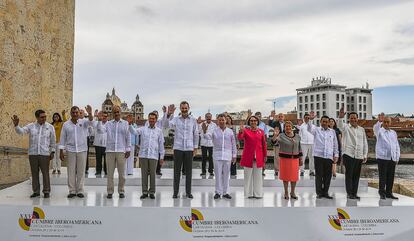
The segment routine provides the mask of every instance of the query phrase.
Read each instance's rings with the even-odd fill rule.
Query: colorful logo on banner
[[[32,223],[32,220],[37,219],[45,219],[45,214],[43,210],[37,207],[34,207],[33,212],[32,214],[20,214],[19,222],[19,226],[24,230],[29,231]]]
[[[194,220],[204,220],[204,218],[201,212],[195,209],[191,209],[191,217],[187,216],[181,216],[179,221],[180,225],[184,230],[188,232],[192,232],[192,224]]]
[[[341,220],[350,219],[350,217],[347,212],[346,213],[343,209],[337,208],[337,215],[330,215],[329,218],[329,222],[333,228],[335,228],[337,230],[342,230],[341,221]]]

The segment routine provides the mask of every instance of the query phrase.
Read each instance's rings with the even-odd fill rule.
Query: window
[[[308,96],[305,96],[305,102],[308,102]]]
[[[316,96],[316,101],[319,101],[320,99],[320,95],[318,93]]]
[[[347,105],[347,110],[351,109],[350,108],[350,105]]]
[[[308,104],[305,104],[305,111],[308,111]]]
[[[351,105],[351,111],[355,111],[354,105]]]
[[[326,109],[326,102],[323,102],[322,105],[322,109]]]
[[[320,112],[318,110],[316,113],[317,118],[318,117],[320,116]]]
[[[314,95],[311,95],[310,98],[311,102],[315,101],[314,100]]]
[[[320,109],[320,103],[316,103],[316,109]]]
[[[323,111],[323,115],[326,115],[326,111]]]
[[[312,102],[310,105],[310,109],[313,110],[314,110],[314,104]]]
[[[336,116],[338,119],[339,115],[339,111],[336,112]]]
[[[349,96],[347,96],[347,102],[351,101],[350,100]]]
[[[364,103],[363,108],[363,110],[366,111],[366,105]]]
[[[339,94],[336,94],[336,100],[339,101]]]
[[[300,113],[299,116],[300,119],[304,118],[302,117],[302,113]]]
[[[336,109],[339,109],[340,104],[338,103],[340,102],[336,102]]]
[[[366,119],[367,115],[368,114],[364,113],[364,119]]]
[[[351,102],[354,102],[354,98],[355,97],[351,96]]]
[[[302,103],[303,99],[301,95],[299,98],[299,103]]]
[[[299,105],[299,111],[302,111],[302,105]]]
[[[362,117],[362,112],[359,112],[359,117]]]
[[[343,107],[345,106],[343,102],[341,105],[341,108],[345,108]]]
[[[322,100],[325,101],[326,99],[326,94],[322,94]]]
[[[357,110],[361,111],[362,110],[362,106],[363,105],[359,104],[359,109]]]
[[[362,98],[363,97],[359,96],[359,102],[362,102]]]
[[[345,97],[345,95],[343,93],[341,96],[341,100],[344,101]]]
[[[366,97],[363,97],[363,103],[366,103],[367,99]]]

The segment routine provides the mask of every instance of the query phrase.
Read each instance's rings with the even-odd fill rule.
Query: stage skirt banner
[[[16,240],[99,240],[103,241],[126,240],[162,241],[167,240],[258,240],[262,241],[269,240],[330,240],[391,240],[405,241],[414,240],[414,223],[411,216],[414,212],[414,207],[358,207],[268,208],[158,208],[144,207],[140,208],[128,207],[76,207],[54,206],[11,206],[0,206],[0,220],[1,240],[11,241]]]

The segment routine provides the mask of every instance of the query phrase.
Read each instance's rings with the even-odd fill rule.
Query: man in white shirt
[[[202,124],[202,128],[203,136],[207,139],[212,141],[213,147],[214,171],[216,175],[215,188],[215,192],[214,199],[217,199],[221,197],[228,199],[231,199],[231,197],[228,193],[230,174],[230,170],[231,162],[236,163],[237,151],[236,142],[234,132],[230,129],[226,127],[226,117],[224,114],[220,114],[217,119],[218,123],[218,127],[209,132],[206,122]]]
[[[306,157],[308,157],[309,161],[309,173],[310,177],[315,175],[314,170],[315,169],[314,162],[313,154],[314,136],[308,130],[309,126],[311,125],[310,120],[310,115],[306,112],[304,116],[304,121],[299,128],[299,136],[301,137],[300,142],[303,155],[301,158],[302,158],[302,162],[304,163],[300,168],[300,175],[303,176],[305,171],[305,164]]]
[[[269,120],[269,126],[270,126],[276,130],[277,128],[279,132],[280,133],[284,133],[284,126],[285,124],[284,119],[285,117],[283,113],[279,113],[277,116],[277,120],[276,121],[275,115],[275,111],[272,111]],[[278,176],[280,160],[279,153],[280,147],[278,142],[273,140],[271,141],[274,147],[274,166],[275,176]]]
[[[129,126],[127,121],[121,119],[121,108],[118,106],[113,106],[112,111],[114,118],[113,120],[109,121],[104,125],[102,125],[102,116],[98,116],[97,133],[106,133],[107,135],[106,152],[108,173],[107,178],[107,198],[112,199],[114,191],[114,174],[115,168],[117,168],[118,174],[118,188],[119,198],[125,198],[125,177],[126,159],[130,156],[131,152],[131,136],[129,130]]]
[[[98,133],[97,130],[98,121],[94,121],[94,127],[95,135],[94,142],[96,158],[96,171],[95,175],[100,176],[103,168],[105,176],[107,175],[106,154],[105,155],[106,145],[106,141],[107,137],[106,133]],[[102,124],[103,126],[107,123],[108,119],[108,114],[105,112],[99,112],[102,117]],[[103,166],[102,163],[102,159],[103,161]],[[97,115],[96,118],[98,117]]]
[[[387,198],[394,199],[398,199],[398,197],[395,197],[392,192],[394,180],[395,168],[399,160],[400,156],[400,148],[397,133],[393,130],[390,129],[391,121],[391,117],[385,117],[383,113],[378,116],[379,121],[373,127],[375,135],[377,140],[376,145],[376,158],[378,163],[379,179],[379,194],[381,199],[385,199]]]
[[[193,117],[189,115],[189,111],[190,107],[187,101],[182,101],[180,104],[180,112],[181,110],[180,116],[169,119],[172,114],[174,114],[175,108],[171,104],[169,108],[165,126],[175,130],[173,147],[174,153],[174,190],[173,197],[174,199],[178,198],[179,187],[180,183],[180,175],[181,167],[185,165],[186,181],[186,198],[193,198],[191,192],[192,170],[192,164],[193,158],[196,153],[198,145],[199,140],[199,136],[198,125],[197,120]]]
[[[79,107],[75,106],[71,107],[71,119],[67,121],[63,124],[60,140],[60,159],[64,161],[64,149],[66,150],[68,161],[67,160],[68,181],[69,193],[68,198],[72,198],[76,196],[80,198],[84,198],[84,183],[87,151],[88,147],[87,143],[88,127],[93,124],[92,108],[88,105],[86,109],[89,115],[89,120],[79,119],[80,113]]]
[[[342,140],[343,140],[342,145],[343,160],[345,167],[345,180],[347,195],[348,199],[355,199],[359,200],[361,198],[357,194],[359,182],[362,163],[366,163],[368,154],[368,146],[366,134],[364,128],[358,126],[358,114],[352,111],[349,115],[349,124],[346,124],[344,119],[345,113],[342,107],[340,111],[339,118],[337,125],[341,131],[343,135]]]
[[[325,198],[329,199],[333,199],[328,193],[330,185],[332,174],[332,164],[337,162],[339,155],[338,147],[338,143],[335,130],[329,128],[329,116],[322,116],[320,120],[321,127],[317,127],[310,122],[315,118],[314,112],[311,112],[308,116],[307,132],[314,136],[314,140],[313,153],[315,164],[315,186],[317,195],[317,199]]]
[[[46,113],[42,110],[36,110],[35,115],[37,121],[29,124],[23,127],[19,127],[19,118],[14,114],[12,118],[16,133],[21,135],[25,134],[29,134],[29,148],[28,152],[32,178],[32,190],[33,192],[30,198],[32,198],[40,196],[39,169],[42,173],[43,179],[43,188],[44,198],[49,198],[51,189],[50,187],[49,166],[49,162],[53,159],[55,152],[56,140],[54,127],[50,124],[46,122]]]
[[[156,167],[159,157],[162,166],[164,160],[164,156],[165,152],[164,147],[164,136],[162,130],[156,126],[157,118],[157,114],[152,112],[148,116],[148,126],[137,128],[133,127],[131,117],[128,118],[129,128],[130,133],[137,136],[140,136],[141,141],[140,145],[139,156],[141,165],[142,187],[142,194],[140,198],[143,199],[147,198],[148,196],[152,199],[155,199],[156,182]],[[150,187],[148,190],[148,175],[150,178]]]
[[[202,154],[202,171],[201,176],[205,176],[206,174],[206,164],[208,160],[208,171],[211,176],[214,176],[213,149],[213,143],[211,139],[207,139],[204,135],[201,125],[205,125],[207,128],[207,132],[211,132],[218,126],[213,122],[212,121],[212,117],[211,113],[206,113],[205,116],[205,122],[204,122],[199,126],[200,134],[200,143]]]

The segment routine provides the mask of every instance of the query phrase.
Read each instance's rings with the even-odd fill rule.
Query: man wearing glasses
[[[15,115],[13,115],[12,120],[15,127],[15,131],[20,135],[29,134],[29,148],[28,152],[32,178],[32,186],[33,194],[29,197],[32,198],[40,196],[39,169],[42,173],[43,179],[43,188],[44,198],[50,198],[50,193],[49,162],[53,159],[55,152],[56,139],[54,127],[50,124],[46,122],[46,113],[42,110],[36,110],[35,115],[37,121],[29,124],[23,127],[19,127],[19,118]]]

